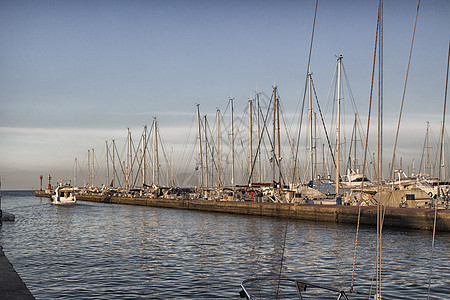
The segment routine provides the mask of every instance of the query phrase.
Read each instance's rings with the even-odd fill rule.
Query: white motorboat
[[[53,193],[51,198],[53,204],[74,204],[76,203],[76,199],[75,190],[70,184],[66,184],[64,185],[60,183]]]

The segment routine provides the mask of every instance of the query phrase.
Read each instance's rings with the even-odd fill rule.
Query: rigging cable
[[[372,70],[371,87],[370,86],[369,104],[368,115],[366,133],[366,137],[364,154],[363,167],[363,179],[365,175],[367,158],[368,144],[369,133],[371,117],[371,111],[373,95],[373,90],[375,73],[376,59],[377,47],[378,41],[379,19],[380,21],[379,14],[380,13],[378,10],[376,33],[374,49]],[[352,272],[351,286],[350,289],[353,290],[354,284],[354,280],[356,261],[357,249],[359,232],[361,211],[361,202],[358,208],[358,217],[356,234],[355,243],[354,258]],[[361,201],[362,199],[362,195],[364,188],[364,180],[361,183]]]
[[[321,108],[319,103],[318,98],[312,77],[311,76],[311,81],[313,89],[313,90],[317,104],[321,119],[322,123],[325,133],[330,151],[334,166],[336,167],[336,164],[334,156],[332,149],[330,140],[328,134],[328,133],[323,116]]]
[[[298,150],[300,142],[300,137],[302,124],[304,109],[305,100],[306,96],[306,89],[308,80],[308,76],[310,69],[310,63],[311,59],[313,42],[314,36],[315,27],[316,19],[317,14],[318,0],[316,0],[315,10],[313,24],[312,32],[311,37],[309,53],[307,68],[307,72],[305,82],[304,92],[303,97],[302,108],[300,116],[299,128],[298,133],[296,154],[295,157],[293,171],[293,178],[295,178],[295,174],[297,166]]]
[[[447,96],[448,86],[449,68],[450,60],[450,39],[449,41],[449,48],[447,62],[447,69],[444,99],[443,117],[442,126],[441,139],[440,152],[440,156],[438,186],[438,192],[439,190],[439,183],[441,179],[442,159],[443,146],[444,130],[445,119],[446,109]],[[430,270],[428,288],[428,294],[427,299],[429,299],[431,284],[433,264],[433,260],[435,241],[436,228],[437,218],[437,199],[436,197],[435,206],[434,221],[433,226],[432,245],[430,263]]]
[[[383,0],[379,0],[380,17],[379,28],[379,45],[378,54],[379,58],[378,63],[379,66],[378,71],[378,187],[379,199],[377,199],[377,253],[376,262],[377,268],[376,289],[376,293],[375,295],[376,299],[381,298],[381,269],[382,247],[382,222],[383,218],[382,213],[382,186],[383,174],[382,170],[383,162],[383,91],[383,42]]]
[[[420,0],[418,0],[414,26],[411,43],[406,74],[405,80],[402,97],[401,106],[398,121],[396,132],[392,159],[391,166],[389,172],[389,179],[392,179],[392,175],[394,167],[395,154],[399,132],[401,119],[403,108],[405,96],[408,77],[413,47],[414,40],[417,21],[418,17],[420,2]]]
[[[279,297],[279,291],[281,276],[282,269],[283,265],[285,249],[287,236],[287,231],[289,222],[290,206],[292,204],[289,204],[288,217],[286,222],[284,239],[283,243],[282,252],[279,275],[278,284],[276,295],[277,300]],[[311,38],[309,54],[307,70],[307,78],[309,73],[310,64],[312,49],[314,33],[316,18],[317,14],[318,0],[316,0],[315,11],[314,15],[313,28]],[[307,80],[305,80],[305,85],[303,99],[302,110],[300,120],[300,124],[298,134],[298,140],[299,141],[300,137],[302,120],[303,117],[304,105],[306,94],[306,90]],[[297,144],[296,159],[295,157],[294,163],[293,174],[293,178],[295,178],[295,173],[297,161],[298,150],[298,146],[300,143],[298,142]]]
[[[255,155],[250,172],[250,175],[248,179],[247,184],[249,186],[251,182],[251,175],[253,172],[256,163],[258,152],[262,151],[261,150],[261,143],[263,139],[264,133],[266,130],[270,144],[271,146],[272,144],[272,140],[271,142],[270,136],[267,130],[267,122],[271,106],[272,100],[273,99],[271,96],[267,109],[266,116],[264,117],[261,106],[259,107],[261,115],[263,115],[263,126],[262,130],[258,139],[258,144]]]
[[[282,108],[280,108],[281,112],[281,114],[282,118],[286,133],[287,137],[288,145],[289,143],[289,148],[293,158],[294,158],[294,146],[291,142],[291,141],[287,125],[284,116]]]

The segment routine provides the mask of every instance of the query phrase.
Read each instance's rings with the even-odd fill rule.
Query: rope
[[[415,34],[416,27],[418,16],[419,10],[420,0],[418,0],[414,26],[412,37],[410,50],[409,55],[407,68],[405,81],[403,91],[401,105],[398,121],[396,132],[392,159],[391,166],[389,173],[389,179],[392,179],[392,172],[393,174],[395,155],[398,138],[399,132],[402,113],[403,109],[406,90],[407,83],[409,72],[410,64],[412,53]]]

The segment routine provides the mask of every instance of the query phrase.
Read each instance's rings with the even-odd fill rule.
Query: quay
[[[5,255],[3,251],[0,246],[0,299],[30,300],[35,299],[31,292],[28,289]]]
[[[140,197],[125,197],[101,195],[81,195],[77,195],[77,200],[84,201],[118,204],[150,206],[155,207],[214,212],[284,218],[289,218],[302,220],[339,223],[352,224],[357,224],[359,207],[361,209],[360,216],[360,225],[376,226],[377,218],[377,207],[373,206],[322,205],[316,204],[295,204],[263,202],[235,201],[190,200]],[[383,226],[385,228],[398,228],[411,229],[432,230],[434,225],[435,210],[428,208],[414,208],[386,207]],[[446,209],[438,209],[437,215],[436,226],[437,231],[450,231],[450,210]],[[35,191],[35,196],[40,197],[50,197],[50,194],[39,191]]]

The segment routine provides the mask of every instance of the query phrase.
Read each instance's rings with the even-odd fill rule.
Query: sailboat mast
[[[170,186],[173,187],[175,186],[174,172],[173,165],[174,167],[173,159],[174,161],[173,148],[171,148],[171,164],[170,168],[171,172],[171,182]]]
[[[220,187],[220,111],[221,110],[217,109],[217,187]]]
[[[89,149],[87,154],[88,158],[87,161],[88,177],[88,187],[91,187],[91,177],[90,162],[90,151]]]
[[[275,183],[275,175],[276,157],[275,141],[276,135],[276,107],[277,109],[276,102],[276,91],[277,87],[275,86],[274,85],[273,92],[273,100],[274,104],[273,109],[273,129],[272,148],[272,182]]]
[[[112,148],[113,146],[112,150],[113,154],[112,159],[113,168],[113,172],[112,187],[115,187],[116,172],[115,163],[115,140],[112,140]]]
[[[442,138],[442,165],[443,179],[441,180],[446,181],[445,166],[445,140],[446,139]]]
[[[256,93],[256,105],[257,115],[256,113],[257,119],[257,125],[258,139],[261,137],[260,132],[260,114],[259,97],[259,93]],[[259,182],[262,182],[261,163],[261,152],[259,148],[257,152],[258,158],[258,168],[259,178]],[[259,139],[258,142],[259,143],[260,143]]]
[[[126,174],[126,188],[127,190],[130,186],[129,185],[130,164],[130,131],[128,127],[127,129],[127,157]]]
[[[95,162],[94,147],[92,150],[92,158],[91,162],[92,166],[92,174],[91,172],[92,178],[92,186],[94,186],[95,174]]]
[[[77,158],[75,158],[75,170],[74,175],[75,173],[74,182],[75,187],[77,187]]]
[[[337,134],[336,155],[336,160],[337,158],[336,167],[336,176],[335,180],[336,192],[336,197],[339,197],[340,189],[339,190],[340,180],[340,127],[340,120],[341,98],[341,67],[342,55],[340,55],[338,59],[338,93],[337,98],[338,96],[337,123]]]
[[[356,145],[357,139],[356,137],[357,133],[357,114],[355,113],[354,130],[354,153],[353,168],[356,173],[357,171],[357,157],[356,153],[357,149]]]
[[[310,156],[309,160],[310,168],[310,181],[314,180],[313,156],[313,115],[312,102],[311,81],[311,73],[308,73],[308,80],[309,94],[308,92],[309,98],[309,125],[310,133],[309,131],[310,138],[310,142],[309,140],[310,146],[309,152]]]
[[[108,186],[110,182],[109,164],[109,154],[108,141],[105,141],[106,149],[106,167],[107,175],[106,186]]]
[[[318,114],[314,113],[314,166],[313,181],[316,177],[317,178],[317,142],[317,115]]]
[[[431,176],[431,172],[430,171],[431,169],[430,164],[429,147],[429,123],[427,120],[427,127],[426,138],[426,142],[427,162],[427,169],[426,171],[429,176]]]
[[[144,128],[142,139],[142,186],[143,188],[146,183],[147,175],[146,170],[147,172],[146,164],[147,166],[146,159],[147,140],[147,125],[145,125]]]
[[[325,160],[325,144],[322,144],[322,178],[325,178],[326,174],[325,167],[326,169]]]
[[[281,185],[282,172],[281,163],[281,152],[280,133],[280,125],[279,110],[280,112],[279,103],[279,98],[276,98],[277,116],[277,132],[278,152],[277,161],[279,174],[278,175],[278,181]]]
[[[207,115],[204,115],[204,128],[205,142],[204,140],[205,146],[205,182],[205,186],[207,189],[208,185],[208,155],[207,138],[207,123],[206,125],[207,119]]]
[[[249,105],[249,156],[248,169],[250,173],[249,175],[250,177],[250,186],[252,185],[253,181],[253,172],[252,167],[253,157],[252,152],[253,154],[252,146],[253,142],[252,141],[252,100],[250,100],[248,101]]]
[[[233,187],[234,189],[235,183],[235,162],[234,143],[234,115],[233,104],[233,100],[231,97],[230,101],[231,115],[231,133],[232,151],[232,173],[231,184]]]
[[[154,149],[155,153],[155,157],[154,159],[156,167],[156,185],[158,186],[160,185],[159,178],[159,163],[158,144],[158,137],[157,120],[155,116],[154,119],[154,131],[155,137],[154,135],[155,145]]]
[[[203,165],[202,148],[201,129],[201,122],[199,108],[199,104],[197,104],[197,108],[198,126],[199,143],[200,161],[200,189],[204,188],[203,187]]]

